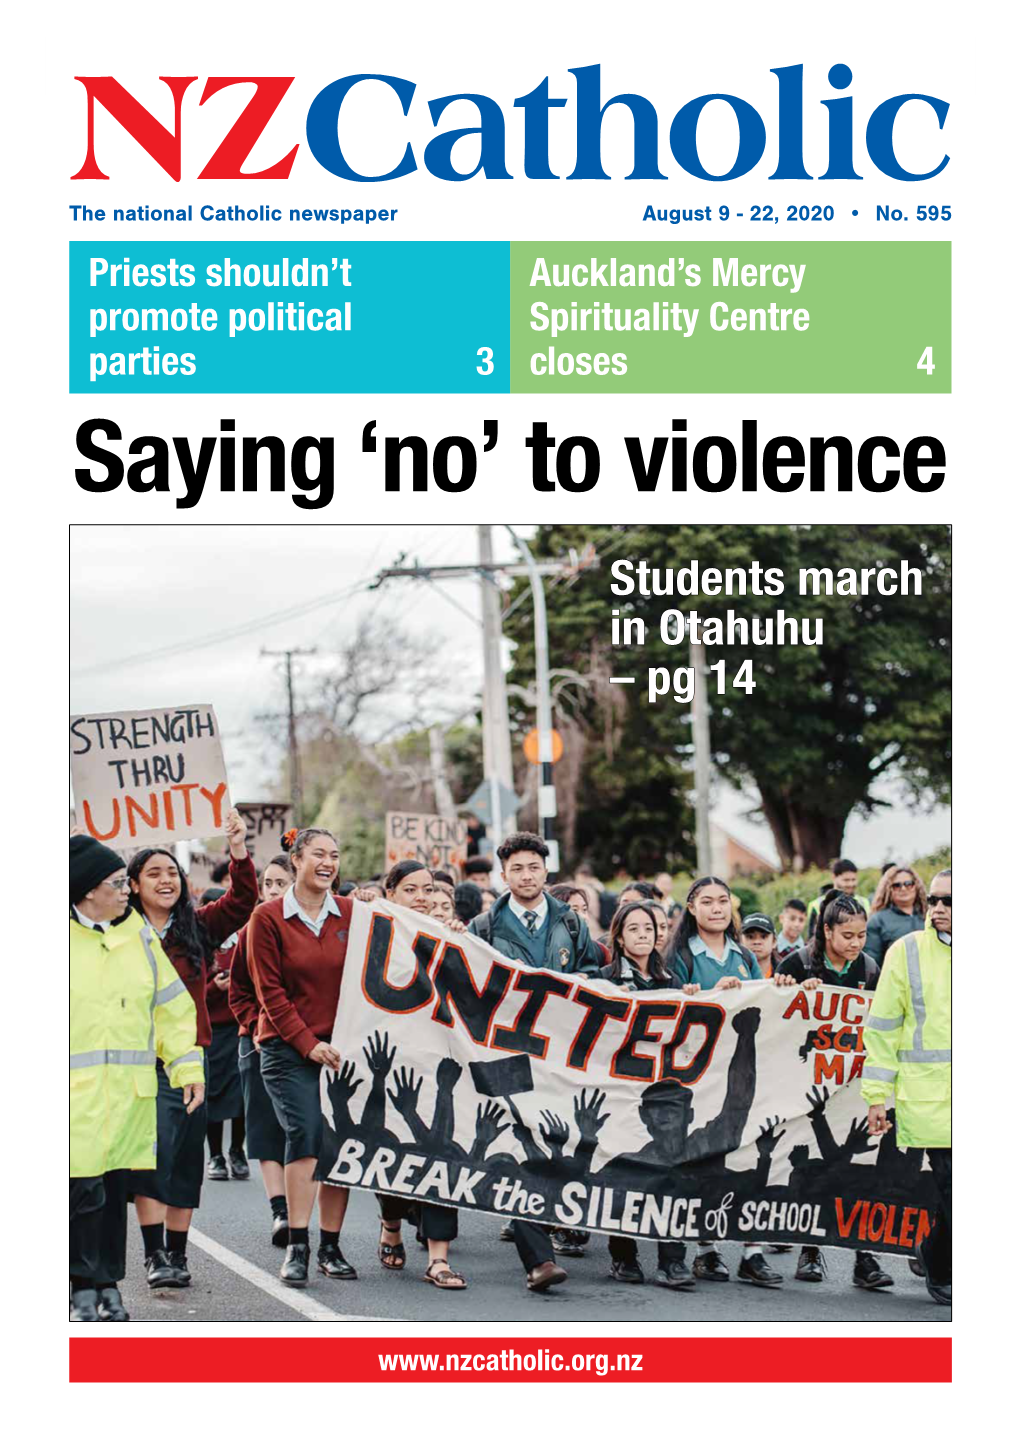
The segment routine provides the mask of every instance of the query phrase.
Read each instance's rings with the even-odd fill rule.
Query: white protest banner
[[[673,989],[631,994],[600,978],[527,968],[470,935],[454,935],[419,914],[383,903],[355,904],[333,1041],[344,1062],[338,1073],[322,1073],[326,1141],[320,1163],[329,1181],[553,1225],[671,1240],[765,1240],[907,1252],[934,1221],[935,1193],[920,1152],[899,1152],[892,1132],[878,1144],[869,1137],[857,1080],[863,1061],[860,1034],[870,999],[848,988],[781,989],[766,981],[690,996]]]
[[[246,824],[246,844],[257,870],[261,872],[272,859],[281,852],[281,837],[292,825],[293,809],[289,802],[236,802],[237,809]]]
[[[387,811],[386,816],[385,849],[385,870],[403,860],[418,860],[428,867],[448,870],[452,867],[463,867],[467,854],[467,821],[431,814]]]
[[[224,822],[230,803],[219,729],[212,706],[206,703],[167,708],[70,716],[70,753],[72,784],[79,823],[94,837],[118,849],[224,834]]]

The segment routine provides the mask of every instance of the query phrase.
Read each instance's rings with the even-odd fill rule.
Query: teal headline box
[[[70,243],[69,386],[71,394],[336,393],[507,393],[510,387],[510,245],[505,242],[355,242],[339,247],[330,243],[176,242],[166,241],[114,244]]]

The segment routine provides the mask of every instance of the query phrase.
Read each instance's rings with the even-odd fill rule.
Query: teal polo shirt
[[[698,934],[689,941],[691,957],[691,982],[698,984],[704,990],[713,990],[725,977],[734,977],[742,981],[763,979],[760,967],[754,957],[748,962],[739,946],[729,937],[725,937],[726,947],[722,960],[718,960]]]

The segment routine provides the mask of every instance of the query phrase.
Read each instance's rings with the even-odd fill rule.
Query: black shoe
[[[97,1308],[98,1295],[95,1289],[87,1288],[78,1291],[72,1292],[70,1297],[69,1320],[73,1321],[94,1322],[99,1320],[99,1314]]]
[[[515,1236],[512,1220],[503,1223],[501,1227],[499,1237],[501,1241],[508,1242],[515,1242]]]
[[[857,1252],[852,1280],[854,1285],[867,1290],[878,1290],[894,1286],[893,1278],[882,1269],[873,1255],[866,1252]]]
[[[686,1263],[680,1259],[669,1262],[665,1267],[658,1267],[653,1279],[656,1285],[676,1290],[685,1290],[689,1291],[695,1289],[695,1281]]]
[[[229,1153],[229,1168],[231,1178],[235,1180],[246,1180],[250,1178],[250,1169],[244,1151],[240,1149],[232,1149]]]
[[[148,1284],[151,1289],[180,1286],[177,1269],[173,1266],[167,1251],[161,1248],[156,1250],[145,1258],[145,1267]]]
[[[186,1254],[180,1251],[168,1251],[167,1255],[170,1265],[174,1268],[177,1280],[170,1284],[179,1288],[190,1287],[191,1275],[188,1268]]]
[[[915,1255],[911,1255],[908,1259],[908,1265],[909,1269],[914,1276],[924,1279],[926,1274],[924,1268]]]
[[[579,1258],[585,1255],[584,1242],[580,1239],[586,1235],[571,1229],[559,1228],[552,1231],[550,1239],[554,1252],[561,1255]]]
[[[713,1251],[708,1253],[701,1254],[696,1257],[693,1266],[693,1274],[696,1279],[720,1282],[729,1282],[730,1276],[727,1266],[717,1252]]]
[[[207,1179],[212,1180],[229,1180],[229,1174],[225,1158],[222,1154],[211,1156],[207,1166]]]
[[[941,1283],[934,1282],[931,1278],[927,1260],[924,1254],[923,1243],[918,1242],[915,1248],[915,1255],[930,1296],[940,1305],[951,1306],[951,1282]]]
[[[338,1244],[328,1244],[319,1248],[317,1256],[318,1271],[327,1277],[346,1280],[357,1280],[357,1270],[346,1260],[341,1251]]]
[[[280,1279],[284,1285],[295,1287],[306,1287],[308,1282],[308,1269],[310,1253],[310,1246],[306,1244],[293,1244],[288,1244],[284,1260],[279,1273]]]
[[[271,1239],[272,1245],[283,1249],[288,1245],[289,1235],[289,1222],[287,1214],[273,1216]]]
[[[124,1306],[119,1290],[115,1284],[99,1290],[98,1314],[100,1321],[129,1321],[129,1314]]]
[[[770,1288],[775,1288],[782,1285],[784,1277],[769,1266],[761,1252],[749,1256],[744,1253],[738,1268],[737,1279],[753,1285]]]
[[[792,1244],[780,1244],[769,1244],[763,1249],[771,1254],[783,1254],[792,1252],[793,1248]]]
[[[610,1279],[618,1282],[633,1284],[642,1284],[645,1279],[643,1271],[640,1265],[637,1261],[630,1262],[615,1260],[611,1263]]]
[[[794,1276],[796,1280],[804,1282],[822,1282],[826,1273],[826,1264],[819,1247],[802,1247]]]

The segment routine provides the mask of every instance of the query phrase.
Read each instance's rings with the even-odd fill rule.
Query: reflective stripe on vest
[[[912,1004],[915,1015],[915,1023],[913,1052],[923,1052],[923,1030],[926,1017],[926,1011],[921,974],[919,948],[916,938],[916,933],[911,933],[905,939],[908,975]]]
[[[150,1024],[148,1043],[149,1050],[154,1052],[155,1035],[154,1012],[159,992],[158,981],[158,966],[151,945],[152,932],[148,924],[144,924],[140,933],[144,950],[152,972],[153,984],[153,993],[149,1004]]]
[[[879,1081],[892,1084],[896,1082],[898,1072],[894,1070],[867,1064],[862,1070],[862,1079]]]
[[[155,993],[154,1005],[164,1005],[186,990],[185,982],[178,978],[165,987]]]
[[[201,1062],[203,1054],[201,1048],[187,1053],[166,1064],[166,1068],[167,1072],[184,1063]]]
[[[951,1063],[952,1057],[950,1049],[934,1050],[916,1049],[918,1050],[899,1051],[897,1055],[899,1062],[932,1063]]]
[[[901,1013],[898,1017],[890,1018],[879,1018],[870,1013],[864,1027],[877,1031],[892,1031],[900,1029],[906,1017]]]
[[[153,1066],[156,1060],[155,1051],[119,1050],[96,1050],[69,1055],[69,1069],[77,1069],[94,1066],[107,1065]]]

